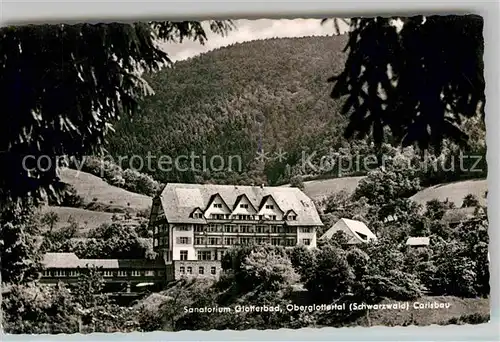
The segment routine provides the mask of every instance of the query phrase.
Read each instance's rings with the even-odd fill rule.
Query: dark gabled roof
[[[284,215],[286,217],[288,217],[289,214],[294,213],[296,216],[297,214],[293,209],[289,209]]]

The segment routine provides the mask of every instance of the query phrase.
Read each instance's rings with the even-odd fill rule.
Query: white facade
[[[268,244],[287,247],[298,245],[305,245],[311,248],[316,247],[316,230],[322,223],[312,201],[299,190],[294,188],[276,188],[182,184],[168,184],[160,197],[154,198],[150,221],[154,233],[153,242],[154,250],[160,253],[166,262],[177,261],[209,261],[220,260],[227,249],[237,245],[258,244]]]

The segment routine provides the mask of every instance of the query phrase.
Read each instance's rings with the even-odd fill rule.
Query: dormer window
[[[222,203],[214,203],[214,208],[222,208]]]
[[[247,204],[240,204],[240,208],[248,209],[249,207],[249,205]]]
[[[200,208],[196,208],[193,212],[191,216],[192,218],[197,219],[201,219],[205,216],[204,215],[201,209]]]
[[[291,221],[297,220],[297,216],[296,212],[292,209],[290,210],[286,213],[286,220]]]
[[[274,205],[271,204],[267,204],[265,208],[268,209],[274,209]]]

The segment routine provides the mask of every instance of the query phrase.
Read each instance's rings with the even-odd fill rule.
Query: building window
[[[185,274],[185,267],[181,266],[179,269],[179,271],[181,274]]]
[[[234,237],[224,237],[224,245],[232,245],[236,244],[236,238]]]
[[[126,277],[127,275],[127,271],[121,270],[119,271],[118,272],[118,276],[121,277]]]
[[[180,225],[182,226],[177,226],[176,229],[178,231],[189,231],[190,229],[191,228],[187,225]]]
[[[43,276],[46,277],[50,277],[51,275],[51,271],[46,270],[43,272]]]
[[[181,250],[180,253],[180,258],[181,262],[183,260],[187,260],[188,258],[188,251],[186,250]]]
[[[276,215],[273,215],[271,216],[272,220],[276,220],[277,219]]]
[[[211,260],[212,256],[211,255],[211,251],[198,251],[198,260]]]
[[[253,238],[247,237],[244,237],[240,238],[240,243],[243,245],[249,245],[253,243],[254,242],[255,242]]]
[[[64,277],[66,276],[66,272],[63,270],[58,270],[54,271],[54,276],[57,277]]]
[[[230,225],[224,225],[224,232],[229,233],[232,231],[232,226]]]
[[[302,241],[304,245],[310,245],[311,243],[311,239],[303,239]]]
[[[212,265],[211,270],[211,274],[214,275],[216,274],[216,267],[213,267]]]
[[[195,244],[198,245],[204,245],[206,240],[204,239],[206,238],[200,237],[196,237],[195,240]]]
[[[248,209],[249,207],[249,205],[247,204],[240,204],[240,208],[243,208]]]
[[[189,266],[187,268],[187,274],[192,274],[192,268],[193,267]]]
[[[195,232],[203,232],[205,230],[203,225],[195,225]]]
[[[189,239],[190,241],[189,237],[178,237],[178,244],[188,244],[190,243]]]
[[[271,245],[276,246],[280,245],[280,239],[278,238],[271,238]]]
[[[222,208],[222,203],[214,203],[214,207],[217,208]]]
[[[302,227],[301,230],[302,233],[312,233],[313,231],[314,230],[310,227]]]
[[[103,276],[106,277],[112,277],[113,275],[113,271],[106,270],[103,272]]]
[[[204,268],[205,267],[201,266],[199,268],[199,274],[202,275],[204,274]]]
[[[154,276],[154,271],[150,270],[146,271],[145,272],[145,276],[149,276],[148,277]]]
[[[220,238],[211,237],[209,238],[208,239],[208,244],[211,245],[219,245],[220,243]]]
[[[131,273],[132,276],[136,277],[141,275],[140,272],[141,271],[135,270],[134,269]]]
[[[240,225],[240,233],[251,233],[252,231],[252,227],[249,225]]]

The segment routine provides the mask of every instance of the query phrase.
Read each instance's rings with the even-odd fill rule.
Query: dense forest
[[[325,144],[325,140],[340,138],[347,119],[339,116],[340,102],[332,100],[329,96],[331,88],[327,81],[328,77],[341,71],[345,60],[345,55],[342,51],[347,39],[343,36],[284,39],[269,39],[236,44],[176,63],[172,67],[146,77],[156,94],[147,98],[141,105],[140,114],[131,119],[124,118],[116,125],[116,133],[109,137],[109,152],[115,157],[137,154],[145,157],[149,151],[154,156],[168,155],[174,158],[180,155],[188,155],[192,152],[198,155],[242,156],[242,169],[239,175],[219,175],[208,172],[157,172],[153,175],[160,181],[186,181],[224,180],[239,182],[244,179],[255,182],[261,181],[275,183],[287,173],[285,164],[296,165],[302,150],[308,146],[312,151]],[[264,166],[255,161],[259,148],[270,152],[269,157],[280,148],[287,152],[287,160],[276,166],[269,162]]]
[[[348,115],[340,114],[344,99],[330,99],[331,84],[327,82],[328,78],[342,71],[347,56],[343,51],[348,37],[341,36],[270,39],[234,44],[175,64],[146,78],[155,91],[155,95],[145,98],[140,105],[140,115],[122,118],[115,127],[116,132],[109,136],[108,152],[116,160],[121,157],[129,158],[119,164],[124,168],[131,167],[149,175],[161,182],[208,182],[242,184],[263,184],[276,185],[286,183],[295,178],[335,177],[366,174],[366,169],[341,166],[355,157],[359,158],[375,153],[370,138],[358,140],[345,140],[343,134],[349,119]],[[468,153],[485,155],[484,136],[484,122],[477,118],[463,124],[475,144]],[[179,156],[187,156],[179,166],[161,170],[158,161],[162,155],[174,159]],[[459,163],[450,157],[459,150],[450,143],[444,150],[443,158],[452,163]],[[135,154],[146,160],[148,155],[153,156],[150,166],[142,166],[131,158]],[[485,173],[480,174],[453,172],[454,178],[484,177]],[[431,174],[429,183],[452,181],[448,172],[445,178]],[[324,156],[335,158],[328,167],[323,167]],[[265,160],[256,160],[259,150],[268,153]],[[303,161],[313,154],[312,165],[322,165],[312,168]],[[212,165],[208,162],[214,154],[223,157]],[[189,157],[192,153],[198,158],[193,169]],[[232,156],[239,156],[241,163],[229,163]],[[275,157],[281,150],[287,154],[280,160]],[[207,161],[204,168],[202,157]]]

